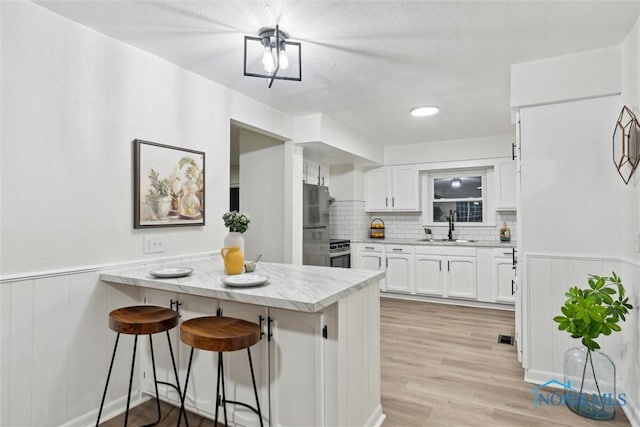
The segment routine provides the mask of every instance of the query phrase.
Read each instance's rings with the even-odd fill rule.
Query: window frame
[[[444,170],[432,171],[428,172],[426,178],[426,193],[424,198],[423,213],[423,225],[436,227],[439,226],[447,226],[447,222],[435,222],[433,216],[434,202],[439,202],[478,201],[482,202],[482,222],[460,222],[454,221],[456,226],[461,226],[465,227],[470,226],[486,226],[490,225],[488,219],[489,206],[488,187],[488,170],[485,168],[472,168],[470,169]],[[434,179],[445,179],[471,177],[480,175],[482,182],[481,197],[478,198],[434,199]]]

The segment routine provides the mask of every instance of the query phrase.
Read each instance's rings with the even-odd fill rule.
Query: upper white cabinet
[[[395,167],[385,167],[372,170],[365,174],[365,211],[419,211],[419,188],[418,171],[415,167],[409,166],[397,166]]]
[[[330,185],[330,166],[309,160],[304,160],[303,165],[303,179],[304,183],[324,186],[329,187]]]
[[[497,204],[496,208],[499,210],[516,210],[517,201],[516,190],[516,182],[517,178],[516,169],[517,168],[516,161],[509,160],[502,162],[496,164],[497,186]]]

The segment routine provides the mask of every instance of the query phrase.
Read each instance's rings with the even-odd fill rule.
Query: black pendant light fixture
[[[301,81],[301,43],[288,40],[287,34],[280,30],[278,24],[273,28],[264,28],[258,31],[258,37],[244,36],[244,75],[249,76],[269,79],[269,89],[275,80],[284,80]]]

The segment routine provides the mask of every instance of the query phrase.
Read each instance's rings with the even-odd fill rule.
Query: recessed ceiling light
[[[435,106],[420,106],[422,107],[417,107],[412,109],[410,114],[416,117],[424,117],[433,115],[439,112],[439,108]]]

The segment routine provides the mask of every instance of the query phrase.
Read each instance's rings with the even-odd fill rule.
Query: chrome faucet
[[[454,224],[454,220],[453,219],[455,213],[457,216],[457,210],[451,210],[449,211],[448,224],[448,228],[449,226],[448,233],[448,240],[450,241],[454,241],[452,232],[455,230]]]

